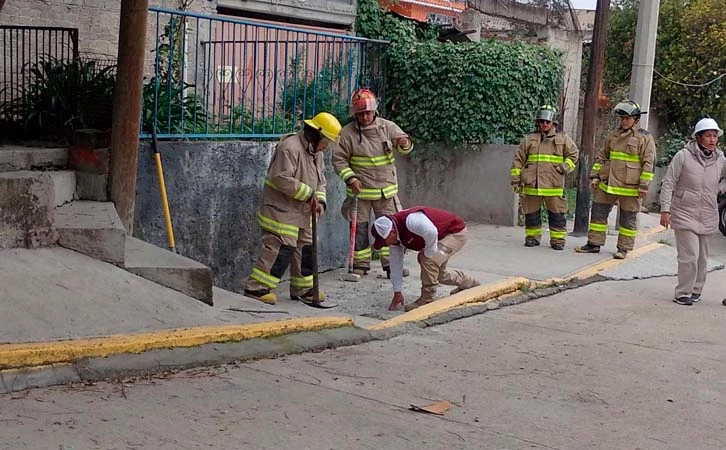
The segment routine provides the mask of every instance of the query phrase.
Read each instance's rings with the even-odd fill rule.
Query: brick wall
[[[79,52],[116,57],[117,53],[120,0],[6,0],[0,15],[0,25],[53,26],[79,28]],[[213,14],[216,10],[216,0],[194,0],[189,11]],[[155,41],[155,27],[154,16],[150,14],[147,35],[147,49],[152,49]],[[180,0],[150,0],[150,5],[174,9],[179,7]]]

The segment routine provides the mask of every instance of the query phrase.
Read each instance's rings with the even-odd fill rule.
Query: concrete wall
[[[560,112],[562,129],[575,141],[579,139],[578,116],[579,107],[582,63],[582,37],[580,32],[558,29],[550,27],[543,27],[539,32],[540,36],[546,39],[548,44],[553,48],[563,51],[564,77],[564,103]]]
[[[256,218],[264,178],[275,143],[239,142],[161,142],[160,147],[177,248],[180,254],[206,264],[212,268],[217,286],[239,291],[257,256],[260,232]],[[401,188],[400,197],[404,207],[423,205],[440,207],[459,214],[467,221],[512,226],[516,221],[516,198],[510,188],[509,170],[516,146],[496,145],[473,146],[464,151],[454,150],[437,145],[418,145],[410,157],[398,156],[397,161]],[[168,246],[155,167],[150,146],[145,143],[140,146],[134,236],[164,248]],[[339,213],[344,195],[344,184],[331,170],[327,153],[328,209],[320,225],[320,269],[325,270],[345,266],[348,248],[348,226]]]
[[[216,285],[236,291],[243,289],[242,281],[248,275],[257,256],[260,233],[256,218],[265,175],[275,143],[239,142],[161,142],[160,147],[177,248],[181,254],[212,267]],[[157,177],[150,146],[144,143],[140,146],[135,217],[135,236],[164,248],[168,248]],[[341,267],[345,264],[348,247],[348,226],[339,213],[344,195],[343,182],[329,169],[327,194],[328,210],[319,226],[319,263],[321,270]],[[327,167],[331,167],[328,154]]]
[[[410,157],[397,157],[397,163],[401,190],[399,195],[404,207],[423,205],[439,207],[453,212],[461,216],[467,221],[512,226],[516,224],[517,210],[517,199],[512,191],[510,183],[510,169],[516,146],[506,145],[490,145],[468,146],[466,150],[443,148],[439,145],[417,145]]]

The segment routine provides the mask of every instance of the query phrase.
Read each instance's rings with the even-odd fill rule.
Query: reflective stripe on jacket
[[[539,132],[528,134],[521,142],[516,152],[510,172],[512,185],[523,185],[523,193],[527,195],[548,196],[564,196],[565,175],[574,169],[578,160],[579,152],[574,142],[565,133],[557,132],[554,126],[546,136]]]
[[[600,190],[610,194],[624,196],[637,197],[640,191],[647,191],[653,178],[653,169],[655,157],[655,145],[653,137],[644,129],[636,130],[632,128],[628,130],[616,130],[607,137],[602,148],[599,152],[590,174],[590,179],[600,179]]]
[[[326,181],[324,173],[324,163],[322,154],[310,154],[307,150],[308,145],[301,132],[283,137],[276,147],[265,180],[262,195],[262,202],[258,215],[258,223],[262,229],[276,234],[297,237],[299,228],[309,228],[311,223],[311,215],[309,201],[313,194],[324,203],[326,199]]]
[[[363,188],[358,197],[364,200],[377,200],[383,198],[392,198],[397,194],[398,190],[394,150],[404,155],[411,152],[413,146],[404,149],[396,145],[397,138],[408,136],[393,122],[377,116],[373,123],[366,127],[359,127],[355,120],[343,127],[337,145],[333,148],[332,163],[336,172],[347,184],[351,179],[356,178],[361,182]],[[347,195],[353,197],[352,189],[347,188]]]

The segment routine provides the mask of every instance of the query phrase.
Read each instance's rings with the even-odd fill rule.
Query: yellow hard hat
[[[335,141],[338,137],[342,128],[341,123],[331,114],[326,112],[322,112],[315,115],[312,119],[308,119],[303,122],[308,125],[319,131],[323,136],[331,141]]]

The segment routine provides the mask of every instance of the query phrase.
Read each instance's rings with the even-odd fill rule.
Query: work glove
[[[592,179],[590,184],[591,188],[596,190],[597,189],[599,188],[600,179],[596,178],[595,178],[593,179]]]
[[[521,194],[523,189],[524,188],[520,185],[512,185],[513,192],[517,194]]]
[[[556,171],[560,174],[564,175],[568,173],[569,168],[567,164],[566,163],[562,163],[555,166]]]

